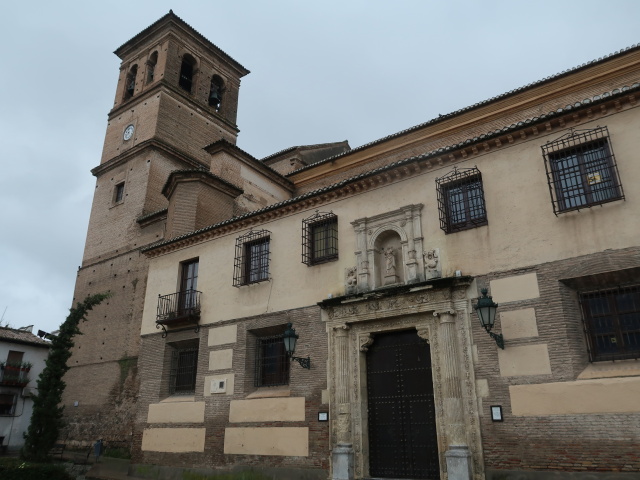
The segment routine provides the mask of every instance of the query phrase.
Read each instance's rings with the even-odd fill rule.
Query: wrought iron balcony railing
[[[30,370],[27,368],[13,367],[2,364],[0,371],[0,385],[5,386],[13,386],[24,387],[29,383],[30,379],[28,374]]]
[[[197,333],[199,329],[201,291],[194,290],[187,290],[166,295],[159,295],[158,300],[156,323],[156,328],[162,328],[163,332],[163,339],[167,334],[167,327],[174,327],[186,325],[195,325]]]

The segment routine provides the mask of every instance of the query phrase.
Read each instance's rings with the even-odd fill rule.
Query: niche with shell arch
[[[375,263],[375,285],[376,287],[406,283],[405,280],[403,242],[400,234],[393,229],[387,229],[379,233],[375,238],[373,242],[373,246]]]
[[[355,251],[357,275],[357,281],[349,283],[348,291],[364,292],[389,285],[417,283],[425,279],[423,256],[423,240],[421,216],[423,204],[409,204],[398,209],[382,213],[374,216],[357,219],[350,223],[354,228],[356,238]]]

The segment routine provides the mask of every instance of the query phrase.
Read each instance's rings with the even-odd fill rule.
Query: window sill
[[[640,361],[634,360],[620,360],[618,361],[607,361],[591,363],[577,376],[577,380],[604,378],[635,376],[640,376]]]
[[[193,395],[173,395],[171,396],[166,398],[160,401],[159,403],[171,403],[190,402],[194,402],[195,400],[195,396]]]
[[[265,398],[288,397],[292,396],[291,395],[290,387],[286,386],[284,387],[260,387],[255,391],[251,393],[245,397],[246,399]]]

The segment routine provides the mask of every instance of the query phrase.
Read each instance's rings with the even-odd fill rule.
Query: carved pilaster
[[[447,426],[448,445],[466,445],[465,425],[463,413],[461,380],[460,375],[460,362],[458,342],[455,325],[455,311],[434,312],[434,316],[438,317],[440,321],[439,329],[439,336],[441,348],[441,363],[442,367],[441,380],[441,387],[444,406],[444,415]]]
[[[348,387],[349,381],[349,366],[348,343],[348,334],[349,326],[345,324],[334,328],[335,336],[335,361],[336,359],[335,370],[336,400],[338,404],[348,404],[350,400]]]
[[[351,411],[349,381],[349,326],[344,324],[339,326],[333,327],[335,340],[334,347],[335,368],[334,372],[335,386],[335,397],[336,405],[334,410],[336,418],[335,423],[337,445],[335,445],[332,453],[333,465],[332,480],[349,480],[353,479],[354,454],[352,446]]]

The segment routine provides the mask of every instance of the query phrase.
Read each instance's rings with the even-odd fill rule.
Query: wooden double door
[[[430,348],[428,344],[418,336],[415,329],[397,332],[377,334],[367,353],[367,380],[369,447],[369,473],[372,478],[417,479],[439,479],[440,475]]]

